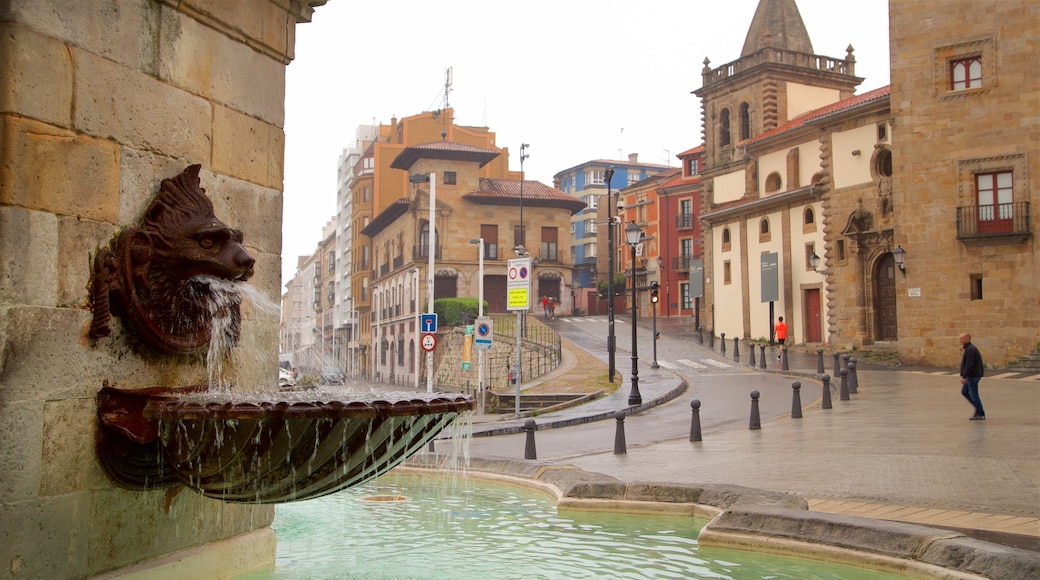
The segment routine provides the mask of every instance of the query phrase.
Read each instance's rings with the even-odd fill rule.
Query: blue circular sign
[[[486,323],[480,323],[477,328],[478,334],[481,336],[487,336],[490,331],[489,325]]]
[[[520,270],[519,275],[521,279],[524,279],[528,277],[528,268],[526,267],[521,267]]]

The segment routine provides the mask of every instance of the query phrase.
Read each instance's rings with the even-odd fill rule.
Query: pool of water
[[[241,576],[238,580],[302,579],[482,579],[662,578],[691,579],[892,579],[901,577],[863,569],[801,559],[722,549],[699,550],[697,543],[698,530],[707,522],[686,516],[641,515],[570,511],[559,513],[552,498],[528,489],[459,477],[423,477],[392,472],[369,483],[322,498],[277,506],[273,526],[277,533],[277,566]]]

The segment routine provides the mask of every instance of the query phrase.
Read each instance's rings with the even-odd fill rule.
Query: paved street
[[[809,376],[793,376],[797,371],[811,375],[816,369],[816,355],[789,352],[791,373],[780,373],[774,350],[766,348],[768,370],[749,369],[745,358],[739,363],[699,345],[690,332],[663,332],[658,344],[659,370],[649,369],[652,355],[649,329],[640,325],[639,364],[640,389],[647,406],[687,383],[687,390],[669,402],[648,408],[624,419],[627,454],[613,454],[617,424],[610,411],[627,407],[631,365],[629,352],[619,347],[630,344],[630,325],[618,321],[618,368],[625,382],[615,395],[578,408],[537,416],[536,444],[539,460],[556,460],[627,481],[655,481],[681,483],[726,483],[801,495],[810,501],[810,509],[1016,535],[1018,546],[1040,549],[1040,382],[1036,375],[995,371],[982,380],[981,393],[989,415],[986,422],[969,421],[970,407],[962,398],[955,369],[897,370],[865,366],[859,372],[859,392],[841,402],[835,380],[832,410],[821,409],[822,384]],[[605,360],[606,317],[549,321],[563,336]],[[477,457],[524,458],[525,433],[473,437],[470,454]],[[699,399],[702,442],[689,442],[692,399]],[[762,430],[749,430],[751,390],[759,390]],[[802,419],[790,419],[793,380],[801,380]],[[546,427],[584,415],[611,416],[584,425],[553,429]],[[521,420],[498,422],[484,416],[474,428],[478,435]],[[831,373],[832,358],[825,353],[825,368]]]

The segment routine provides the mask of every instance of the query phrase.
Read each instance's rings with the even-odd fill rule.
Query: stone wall
[[[314,1],[255,0],[227,3],[216,0],[163,1],[145,0],[7,0],[0,3],[0,363],[0,545],[0,557],[13,577],[46,578],[86,577],[192,549],[196,562],[212,562],[224,572],[203,572],[211,578],[274,562],[273,508],[224,504],[180,489],[145,492],[118,489],[105,476],[96,458],[96,394],[104,384],[125,388],[205,384],[206,370],[198,359],[160,357],[143,352],[117,321],[110,337],[95,341],[86,337],[91,317],[86,294],[93,255],[124,226],[136,224],[162,178],[173,177],[190,164],[202,163],[201,181],[222,220],[244,232],[245,244],[257,261],[253,284],[277,302],[280,280],[283,134],[285,65],[291,60],[296,22],[308,20]],[[277,325],[255,320],[247,310],[241,348],[277,348]],[[274,373],[253,363],[240,368],[243,385]],[[212,545],[236,557],[198,557]]]

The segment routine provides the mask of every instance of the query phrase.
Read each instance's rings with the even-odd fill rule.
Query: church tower
[[[739,59],[712,69],[709,58],[705,58],[702,73],[702,87],[693,93],[701,98],[703,121],[703,138],[706,148],[705,168],[709,174],[716,168],[725,172],[731,164],[742,163],[741,142],[776,128],[801,114],[851,96],[863,79],[855,76],[853,49],[850,45],[844,59],[816,55],[797,7],[795,0],[760,0],[750,27]]]

